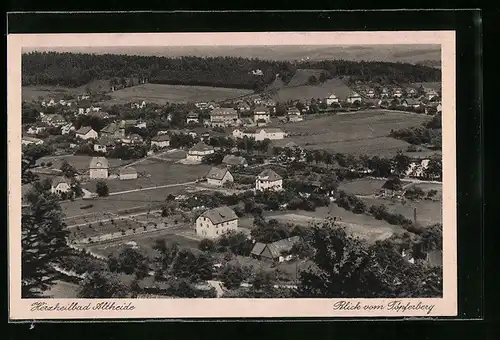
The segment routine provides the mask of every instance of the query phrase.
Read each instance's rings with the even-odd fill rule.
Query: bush
[[[199,244],[198,247],[200,250],[205,251],[210,251],[214,250],[215,245],[214,241],[213,241],[209,239],[202,239]]]

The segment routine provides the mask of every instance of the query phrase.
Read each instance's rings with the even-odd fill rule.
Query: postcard
[[[241,318],[433,317],[457,315],[455,36],[453,31],[303,32],[96,34],[9,34],[8,39],[8,105],[9,315],[11,320]]]

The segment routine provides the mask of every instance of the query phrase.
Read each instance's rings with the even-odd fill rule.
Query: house
[[[98,133],[89,126],[84,126],[80,127],[76,132],[76,137],[79,138],[86,140],[91,139],[97,139],[98,137]]]
[[[228,155],[227,155],[223,158],[222,163],[223,164],[230,167],[233,166],[242,166],[246,167],[248,164],[245,158],[240,156]]]
[[[237,111],[233,108],[214,108],[210,113],[210,125],[214,127],[222,127],[233,126],[238,124],[238,115]]]
[[[407,95],[407,97],[415,97],[417,94],[417,90],[415,88],[409,87],[405,89],[405,91]]]
[[[140,128],[143,129],[147,128],[147,123],[144,121],[138,121],[135,126],[136,128]]]
[[[69,123],[61,127],[61,134],[66,135],[64,134],[69,134],[70,132],[75,130],[75,128],[73,124],[71,123]]]
[[[434,99],[434,98],[439,96],[438,92],[436,90],[427,88],[425,90],[424,88],[425,96],[428,100],[430,100]]]
[[[187,153],[186,160],[193,163],[201,163],[202,159],[206,156],[214,153],[214,148],[211,146],[207,145],[201,141],[200,141],[190,149],[189,149]]]
[[[146,102],[144,101],[140,102],[142,103],[133,103],[131,104],[131,108],[141,109],[145,107],[146,106]]]
[[[140,135],[136,134],[131,134],[120,139],[123,144],[139,144],[143,143],[143,139]]]
[[[287,113],[288,117],[295,116],[300,116],[301,114],[300,110],[297,107],[293,106],[294,107],[290,107],[287,109]]]
[[[264,128],[262,129],[258,129],[255,134],[254,137],[256,141],[261,141],[266,139],[275,140],[280,140],[285,138],[286,134],[284,131],[278,128]]]
[[[356,103],[361,103],[362,99],[360,95],[356,93],[353,93],[347,97],[347,103],[352,104]]]
[[[262,70],[258,69],[254,70],[251,71],[252,75],[258,76],[262,76],[264,75]]]
[[[421,107],[422,103],[417,100],[412,98],[407,98],[402,100],[401,100],[400,104],[405,107],[417,108]]]
[[[191,112],[188,113],[186,117],[186,124],[195,123],[199,123],[199,116],[198,114],[191,111]]]
[[[238,218],[235,212],[227,206],[224,206],[206,211],[199,216],[196,221],[196,234],[201,237],[210,239],[214,239],[230,231],[234,231],[238,230]]]
[[[101,137],[95,142],[93,148],[95,150],[93,151],[106,153],[109,149],[113,149],[115,147],[115,143],[114,140],[108,137]]]
[[[288,121],[291,122],[299,122],[303,121],[303,117],[298,115],[292,115],[288,116]]]
[[[66,122],[65,118],[62,115],[58,114],[47,114],[42,116],[42,122],[46,123],[48,125],[56,127],[62,126],[68,123]]]
[[[101,111],[93,111],[91,114],[92,117],[95,117],[99,119],[106,119],[110,118],[109,114],[107,112]]]
[[[268,108],[264,106],[260,105],[255,108],[254,111],[253,115],[254,121],[258,123],[260,121],[258,120],[262,120],[266,123],[270,121],[270,112]]]
[[[42,133],[46,130],[46,126],[40,125],[34,125],[30,127],[29,127],[26,132],[29,134],[38,134]]]
[[[259,191],[269,190],[278,191],[282,190],[282,177],[272,170],[270,169],[266,169],[259,174],[256,179],[255,190],[261,190]]]
[[[53,193],[59,194],[68,192],[71,190],[71,186],[69,182],[64,177],[58,176],[52,182],[50,191]]]
[[[252,109],[251,108],[249,104],[245,102],[242,102],[237,105],[237,110],[240,112],[248,112]]]
[[[37,145],[41,145],[45,142],[41,139],[32,137],[23,137],[21,143],[23,145],[33,145],[31,144]]]
[[[90,99],[90,95],[88,94],[82,94],[84,95],[80,95],[77,97],[78,101],[82,100],[86,100]]]
[[[112,122],[104,127],[100,132],[102,137],[115,138],[120,138],[125,136],[125,129],[120,123],[120,125],[116,123]]]
[[[251,118],[240,118],[241,124],[243,126],[249,127],[253,127],[257,126],[257,123]],[[266,123],[267,125],[267,122]]]
[[[123,168],[121,168],[119,172],[119,179],[122,180],[138,179],[138,174],[134,167],[125,167]]]
[[[393,97],[396,98],[401,98],[403,95],[403,93],[401,89],[398,88],[394,90],[393,93]]]
[[[389,98],[390,91],[386,88],[385,87],[383,88],[382,89],[380,97],[381,99],[385,99]]]
[[[251,256],[258,259],[263,260],[274,262],[283,262],[291,259],[292,257],[290,253],[292,249],[293,245],[300,241],[300,236],[295,236],[285,239],[284,239],[267,244],[259,242],[256,242],[251,252]]]
[[[227,168],[222,168],[212,167],[209,172],[206,176],[207,182],[207,184],[215,186],[222,186],[227,182],[233,182],[234,180],[233,176],[232,175]]]
[[[373,89],[369,89],[368,91],[367,89],[366,96],[369,98],[374,98],[376,94],[374,90]]]
[[[325,97],[325,102],[327,106],[329,106],[335,103],[338,104],[339,102],[339,100],[336,95],[332,93],[326,99]]]
[[[155,146],[160,149],[165,148],[170,146],[170,138],[168,135],[164,134],[163,135],[159,135],[151,139],[151,147]]]
[[[104,157],[93,157],[91,160],[89,168],[90,175],[90,179],[104,179],[108,178],[108,171],[109,165],[108,160]]]

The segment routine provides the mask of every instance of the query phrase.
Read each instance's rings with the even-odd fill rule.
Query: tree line
[[[115,84],[127,84],[127,79],[138,79],[142,82],[177,85],[197,85],[248,89],[260,91],[275,80],[277,73],[286,84],[298,68],[322,69],[327,71],[323,77],[331,77],[348,76],[352,79],[373,81],[381,83],[439,81],[441,77],[441,71],[431,67],[401,63],[362,61],[332,60],[297,63],[285,61],[275,61],[233,57],[199,57],[189,56],[174,58],[151,56],[138,56],[105,54],[101,55],[63,52],[33,52],[22,55],[22,85],[57,85],[71,87],[79,87],[98,79],[110,79],[110,87]],[[261,69],[262,75],[253,75],[252,70]]]

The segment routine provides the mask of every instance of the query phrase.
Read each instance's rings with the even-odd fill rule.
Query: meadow
[[[92,91],[109,91],[109,81],[105,80],[95,80],[83,86],[73,88],[58,86],[43,85],[35,86],[22,86],[22,100],[28,102],[33,101],[37,101],[41,97],[45,99],[52,98],[55,100],[63,99],[64,96],[77,96],[86,93],[89,88]]]
[[[76,169],[80,172],[88,172],[89,167],[92,157],[84,155],[65,155],[61,156],[47,156],[39,158],[35,163],[39,166],[42,162],[46,164],[50,161],[52,164],[51,168],[59,169],[64,161],[66,161]],[[133,161],[124,161],[126,160],[108,158],[110,170],[114,170],[119,168],[119,167],[127,164]]]
[[[323,99],[333,93],[340,99],[344,99],[351,94],[352,91],[341,79],[335,78],[334,79],[330,79],[323,83],[316,85],[312,85],[286,86],[281,88],[273,95],[273,99],[277,101],[284,102],[291,100],[309,100],[313,98],[316,99],[318,98]],[[304,80],[294,80],[295,76],[289,83],[300,83]],[[299,77],[304,77],[301,73]],[[320,72],[322,70],[314,70]]]
[[[161,105],[168,103],[203,102],[214,101],[218,101],[235,98],[253,93],[253,91],[241,89],[200,86],[171,85],[157,84],[149,84],[149,83],[127,88],[108,93],[113,98],[102,103],[110,105],[144,101]]]
[[[360,111],[350,114],[321,116],[307,119],[302,122],[285,124],[284,128],[291,136],[273,143],[278,146],[283,146],[290,142],[294,142],[300,146],[310,149],[323,149],[346,153],[386,156],[392,156],[400,150],[405,151],[410,144],[403,141],[387,137],[391,130],[419,126],[424,122],[430,120],[429,116],[382,110],[372,110],[368,111]]]

